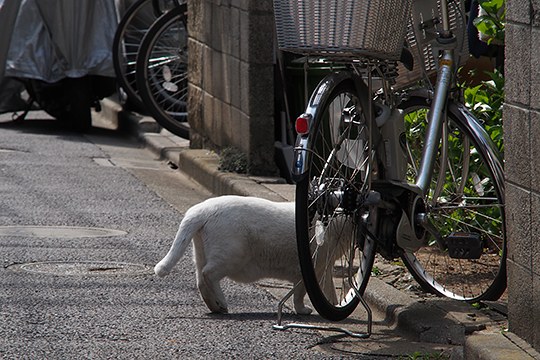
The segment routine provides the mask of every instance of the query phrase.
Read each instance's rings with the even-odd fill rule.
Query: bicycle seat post
[[[442,34],[440,34],[444,37],[451,37],[451,32],[449,16],[448,7],[448,1],[446,0],[440,0],[441,6],[442,28],[443,26]]]

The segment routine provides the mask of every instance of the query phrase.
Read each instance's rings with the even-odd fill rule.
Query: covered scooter
[[[112,60],[112,43],[118,20],[115,4],[113,0],[0,0],[0,19],[5,11],[16,15],[2,37],[10,36],[9,41],[0,41],[0,54],[8,42],[3,66],[1,57],[0,64],[4,78],[22,80],[30,94],[46,112],[76,128],[83,130],[91,126],[90,109],[97,100],[113,93],[116,88],[114,79],[115,75]]]

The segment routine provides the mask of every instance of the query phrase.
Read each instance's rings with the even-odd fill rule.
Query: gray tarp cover
[[[115,4],[114,0],[19,0],[21,4],[12,30],[11,40],[5,61],[5,71],[4,76],[8,76],[39,79],[49,82],[55,82],[66,77],[79,77],[89,74],[115,77],[112,61],[112,44],[115,31],[118,23]],[[9,35],[11,29],[4,29],[0,32]],[[16,0],[0,0],[0,12],[4,1],[18,1]]]

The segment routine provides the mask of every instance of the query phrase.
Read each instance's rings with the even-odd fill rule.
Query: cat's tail
[[[181,222],[177,233],[172,245],[168,253],[154,268],[155,274],[161,277],[168,275],[172,269],[184,254],[195,233],[203,227],[205,222],[197,213],[197,212],[190,209],[186,214]]]

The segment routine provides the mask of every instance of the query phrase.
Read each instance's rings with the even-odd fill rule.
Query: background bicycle
[[[187,3],[174,0],[139,0],[130,6],[123,17],[115,34],[114,49],[114,62],[117,75],[127,106],[131,105],[139,111],[146,112],[153,116],[160,125],[177,135],[189,139],[189,126],[187,119]]]

